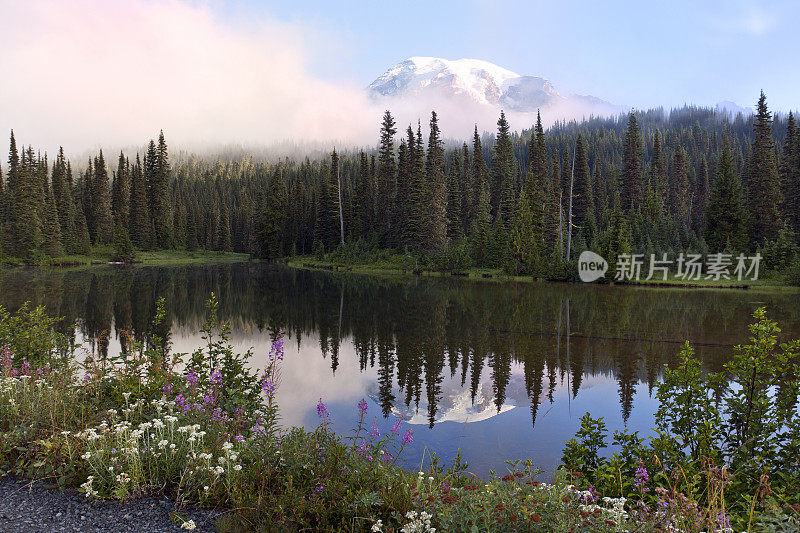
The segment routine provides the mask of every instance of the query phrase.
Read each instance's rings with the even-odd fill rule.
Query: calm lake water
[[[316,403],[321,397],[331,411],[335,430],[346,435],[353,426],[360,398],[369,400],[369,418],[387,431],[398,415],[413,426],[415,441],[406,457],[410,469],[418,466],[426,446],[448,462],[461,447],[473,473],[486,475],[491,469],[504,472],[506,459],[529,459],[550,470],[559,462],[564,441],[573,436],[585,411],[604,418],[610,430],[627,428],[649,434],[655,405],[653,394],[664,364],[674,361],[685,339],[690,341],[708,369],[718,370],[732,352],[732,346],[747,341],[750,316],[755,307],[767,306],[770,317],[779,321],[785,339],[800,337],[800,299],[796,293],[722,290],[690,290],[567,284],[500,284],[443,278],[385,278],[295,270],[254,263],[233,264],[127,268],[102,266],[76,270],[9,270],[0,272],[0,304],[13,310],[26,301],[45,305],[50,313],[63,317],[62,327],[93,352],[118,352],[121,329],[141,338],[147,333],[158,297],[167,297],[173,352],[190,352],[203,343],[198,332],[205,318],[204,302],[213,291],[220,297],[222,318],[233,325],[233,344],[242,351],[253,347],[253,367],[262,368],[273,336],[278,329],[287,332],[286,352],[278,394],[283,425],[317,426]]]

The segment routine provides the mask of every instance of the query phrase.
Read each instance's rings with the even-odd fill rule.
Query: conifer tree
[[[747,244],[747,218],[743,192],[734,161],[727,141],[724,141],[720,158],[717,165],[717,179],[709,201],[705,232],[706,240],[710,249],[716,252],[721,252],[727,249],[736,252],[743,251]]]
[[[166,143],[162,130],[159,135],[157,147],[155,151],[155,160],[152,164],[152,174],[149,186],[151,197],[151,220],[154,231],[152,235],[153,245],[156,249],[167,249],[173,247],[172,232],[173,234],[171,206],[169,202],[169,184],[171,171]],[[152,157],[151,152],[148,148],[148,158]]]
[[[408,199],[407,203],[408,211],[405,215],[404,234],[404,242],[410,249],[421,252],[427,243],[428,221],[428,198],[426,194],[425,156],[422,141],[421,126],[419,122],[416,136],[411,127],[408,128],[408,141],[409,145],[408,162],[409,181],[408,188]]]
[[[779,208],[782,202],[781,193],[780,179],[775,151],[775,145],[772,135],[772,116],[767,107],[765,95],[762,90],[757,106],[757,110],[753,124],[754,136],[752,151],[747,167],[747,195],[750,217],[750,238],[753,245],[775,238],[781,225]]]
[[[113,224],[120,227],[126,233],[128,233],[128,222],[130,218],[130,165],[122,152],[120,152],[117,168],[114,177],[112,188],[111,206],[113,218]]]
[[[230,222],[229,209],[224,197],[221,198],[219,213],[219,222],[217,240],[217,249],[220,251],[228,252],[232,250],[231,243],[231,227]]]
[[[103,245],[112,243],[112,220],[110,191],[108,173],[102,150],[100,150],[99,156],[95,158],[91,182],[90,183],[90,194],[89,205],[92,215],[92,224],[90,227],[90,234],[93,238],[93,243]]]
[[[392,206],[395,199],[396,179],[396,163],[394,149],[394,136],[397,131],[395,127],[395,122],[389,110],[387,110],[384,115],[380,132],[380,139],[377,178],[376,224],[380,241],[384,246],[390,246],[392,225],[391,220]]]
[[[781,163],[781,180],[783,188],[783,216],[796,236],[800,236],[800,132],[796,125],[793,113],[789,112],[787,123],[787,132],[784,142]]]
[[[186,233],[187,215],[183,199],[184,182],[182,177],[174,182],[172,195],[174,240],[176,248],[186,248]]]
[[[486,187],[488,191],[488,175],[487,168],[483,153],[481,140],[476,125],[474,131],[473,137],[472,158],[472,168],[473,188],[472,192],[473,220],[478,218],[480,197]]]
[[[460,240],[463,235],[462,210],[462,206],[461,202],[462,198],[461,183],[462,176],[461,163],[461,159],[459,151],[453,151],[450,156],[450,164],[448,170],[448,176],[447,185],[448,189],[447,206],[447,234],[449,242],[456,242]]]
[[[130,237],[135,248],[142,249],[146,249],[150,248],[150,214],[147,192],[147,185],[139,155],[137,153],[136,161],[131,170],[131,188],[129,212],[129,221],[128,225]]]
[[[470,222],[474,216],[474,206],[472,205],[473,197],[473,183],[472,164],[468,145],[465,141],[462,146],[461,155],[461,174],[460,183],[461,197],[462,231],[466,234],[469,229]]]
[[[438,118],[435,112],[431,112],[430,129],[426,162],[425,166],[426,178],[426,191],[428,202],[428,230],[427,249],[434,252],[442,250],[447,243],[447,179],[445,173],[444,149],[438,124]]]
[[[510,127],[502,110],[497,123],[498,133],[492,156],[492,180],[491,191],[493,216],[501,221],[506,228],[510,227],[511,220],[514,208],[514,171],[515,163],[510,134]]]
[[[642,149],[640,132],[635,114],[631,113],[629,116],[628,126],[625,137],[624,148],[624,166],[623,181],[621,195],[621,206],[624,211],[628,211],[637,207],[643,199],[642,170]]]
[[[576,142],[575,169],[573,192],[573,218],[572,223],[576,232],[583,234],[588,239],[587,231],[594,221],[593,207],[592,182],[588,163],[588,159],[582,136],[579,134]]]
[[[44,253],[51,257],[56,257],[64,254],[64,250],[61,237],[59,217],[58,216],[58,211],[52,187],[47,187],[46,194],[43,224],[43,249]]]
[[[12,166],[16,167],[12,189],[11,240],[12,246],[11,253],[26,262],[33,262],[41,246],[42,240],[42,222],[38,206],[41,202],[41,191],[36,170],[36,161],[32,147],[23,151],[19,162],[15,161],[16,146],[12,144],[9,162],[10,175]]]
[[[266,259],[275,259],[283,256],[282,241],[282,235],[285,229],[286,217],[288,200],[285,186],[281,177],[281,169],[274,169],[267,189],[267,193],[263,201],[258,203],[261,207],[260,211],[255,221],[254,236],[259,257]]]
[[[536,272],[540,256],[541,234],[537,234],[535,217],[532,211],[528,194],[521,194],[518,199],[511,227],[510,248],[506,270],[515,275],[520,274],[530,274]]]
[[[674,153],[671,173],[670,210],[674,220],[679,228],[688,229],[688,211],[690,201],[694,201],[690,197],[688,157],[683,147],[678,146]]]
[[[71,178],[67,173],[71,173],[71,167],[69,167],[64,155],[63,148],[60,147],[58,156],[53,166],[52,179],[52,186],[60,224],[60,229],[62,246],[65,251],[73,251],[75,235],[75,217]]]
[[[656,130],[654,137],[653,152],[653,156],[651,166],[651,175],[650,180],[652,188],[658,195],[662,203],[664,198],[667,196],[668,169],[665,157],[663,151],[661,135],[660,131]]]
[[[710,191],[710,184],[708,164],[704,155],[700,161],[700,169],[697,178],[696,192],[693,197],[692,208],[692,213],[693,226],[696,233],[701,234],[705,228]]]
[[[19,183],[20,161],[13,130],[11,130],[8,162],[7,181],[6,190],[4,198],[4,220],[2,221],[5,227],[5,244],[8,255],[13,255],[17,252],[16,231],[16,220],[15,211],[16,203],[14,199],[16,189],[19,187]]]

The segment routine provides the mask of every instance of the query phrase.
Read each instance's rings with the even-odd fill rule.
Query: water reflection
[[[673,362],[684,340],[690,340],[708,369],[718,370],[731,352],[730,346],[747,340],[747,323],[754,308],[765,304],[788,338],[800,336],[800,307],[793,293],[626,288],[590,285],[477,283],[448,279],[390,279],[301,271],[244,263],[228,265],[123,268],[96,267],[79,270],[17,270],[0,272],[0,304],[13,309],[30,299],[63,318],[58,327],[78,341],[88,339],[89,349],[101,357],[124,346],[126,332],[139,341],[148,336],[158,297],[166,297],[168,322],[159,334],[169,338],[174,351],[189,352],[201,343],[198,332],[205,318],[205,301],[213,290],[220,298],[220,316],[232,324],[236,345],[262,355],[279,328],[290,336],[279,399],[286,424],[314,424],[313,406],[321,396],[340,409],[337,429],[348,430],[355,404],[362,395],[370,398],[382,417],[402,416],[419,428],[418,443],[440,449],[445,457],[459,447],[473,450],[478,473],[500,466],[505,458],[535,456],[545,467],[557,462],[564,439],[571,436],[583,411],[607,417],[608,426],[649,430],[653,408],[651,393],[665,363]]]

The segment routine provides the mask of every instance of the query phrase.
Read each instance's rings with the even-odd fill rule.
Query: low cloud
[[[311,74],[307,67],[313,51],[305,49],[303,35],[309,28],[280,22],[266,15],[241,24],[225,19],[211,7],[175,0],[137,0],[122,2],[98,0],[31,0],[24,2],[0,0],[0,73],[0,132],[14,128],[21,141],[52,150],[62,143],[72,154],[90,147],[139,145],[163,129],[172,143],[187,147],[237,143],[264,145],[284,140],[365,142],[376,135],[379,114],[356,84],[323,81]]]

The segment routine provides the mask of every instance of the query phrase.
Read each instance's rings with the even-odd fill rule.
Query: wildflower
[[[382,527],[383,525],[382,520],[378,519],[372,526],[371,531],[373,533],[378,533],[382,532]]]
[[[242,465],[238,464],[233,467],[234,472],[235,471],[237,471],[237,472],[242,470]]]
[[[391,432],[392,434],[396,434],[399,433],[401,427],[402,421],[398,418],[393,425]]]
[[[124,392],[122,394],[125,399],[126,403],[129,401],[131,394],[131,392]]]
[[[413,436],[411,428],[404,433],[404,434],[402,438],[402,444],[413,444]]]
[[[189,370],[189,371],[186,376],[186,381],[191,385],[195,385],[199,382],[199,378],[198,377],[194,372],[193,370]]]
[[[362,416],[363,415],[367,412],[368,408],[368,404],[364,398],[362,398],[359,402],[358,404],[359,412]]]
[[[262,391],[266,393],[270,397],[274,395],[276,388],[275,384],[271,381],[270,380],[265,378],[263,382],[262,383]]]
[[[196,523],[192,520],[188,520],[190,521],[184,521],[181,526],[181,529],[188,530],[194,530],[196,527]]]
[[[219,370],[215,369],[212,373],[210,377],[211,382],[218,385],[222,383],[222,376]]]
[[[330,420],[330,415],[326,407],[321,398],[320,399],[317,405],[317,410],[318,416],[326,422]]]

